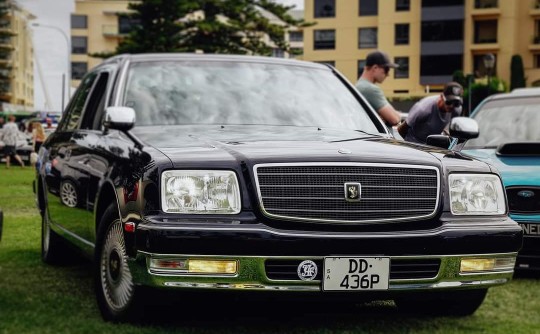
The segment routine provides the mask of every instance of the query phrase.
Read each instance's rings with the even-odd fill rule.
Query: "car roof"
[[[141,54],[123,54],[110,58],[102,64],[108,64],[112,62],[119,62],[126,61],[134,62],[157,61],[165,61],[180,60],[184,61],[188,60],[205,61],[241,62],[276,64],[309,67],[324,69],[332,68],[330,65],[295,59],[258,56],[244,55],[209,54],[185,53],[145,53]]]
[[[496,94],[489,96],[486,102],[488,101],[506,99],[518,98],[529,97],[540,97],[540,88],[532,87],[530,88],[521,88],[515,89],[508,93],[504,93]]]

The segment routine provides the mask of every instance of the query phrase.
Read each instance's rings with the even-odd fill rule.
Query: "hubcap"
[[[106,302],[112,310],[120,311],[127,307],[133,298],[134,290],[132,276],[128,266],[121,222],[117,219],[110,227],[105,238],[102,250],[100,262],[100,274],[101,284]]]

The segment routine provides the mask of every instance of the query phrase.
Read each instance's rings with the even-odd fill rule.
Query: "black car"
[[[409,311],[463,315],[472,314],[481,304],[489,287],[506,283],[512,278],[516,256],[522,244],[522,229],[508,215],[507,203],[499,174],[493,167],[453,151],[396,140],[390,131],[352,85],[331,66],[301,61],[259,57],[188,54],[117,55],[86,74],[55,132],[50,135],[40,150],[36,183],[37,202],[42,218],[42,259],[49,264],[63,261],[72,251],[63,247],[70,244],[95,261],[96,294],[101,313],[106,320],[124,320],[133,316],[145,299],[137,298],[143,286],[182,291],[226,290],[303,298],[374,299],[394,299],[398,306]],[[475,121],[456,117],[450,127],[451,136],[465,140],[479,135]]]

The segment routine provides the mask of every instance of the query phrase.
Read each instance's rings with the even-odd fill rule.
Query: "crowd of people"
[[[31,141],[30,163],[34,164],[36,155],[46,138],[46,134],[45,127],[52,128],[52,122],[48,120],[45,126],[39,121],[33,121],[26,125],[22,122],[18,124],[16,122],[16,117],[12,114],[7,116],[7,123],[3,117],[0,117],[0,142],[3,142],[3,152],[6,163],[6,168],[10,168],[12,160],[15,160],[23,169],[25,166],[24,161],[17,152],[17,146],[20,141]]]

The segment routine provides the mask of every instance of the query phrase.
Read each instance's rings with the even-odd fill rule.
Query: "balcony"
[[[105,37],[120,37],[126,35],[121,33],[120,33],[118,25],[103,25],[102,28],[102,32]]]
[[[471,12],[473,17],[483,17],[481,18],[490,17],[496,17],[500,16],[501,12],[499,7],[498,0],[475,0],[474,6]]]
[[[533,37],[530,45],[529,46],[529,50],[534,51],[540,51],[540,35],[538,35]]]

